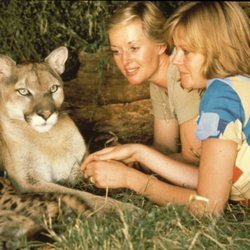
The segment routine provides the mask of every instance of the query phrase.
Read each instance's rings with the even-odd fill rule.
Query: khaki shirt
[[[198,115],[199,111],[200,95],[198,90],[194,90],[190,91],[186,90],[181,87],[180,82],[179,72],[175,65],[170,64],[167,74],[167,81],[168,83],[167,90],[155,84],[150,83],[150,94],[152,102],[152,112],[154,116],[158,119],[162,120],[177,119],[178,123],[181,124],[193,118]]]

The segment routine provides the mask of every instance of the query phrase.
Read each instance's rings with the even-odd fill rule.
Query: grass
[[[228,205],[224,215],[217,218],[210,216],[202,218],[198,218],[189,213],[183,206],[169,205],[162,207],[157,206],[140,196],[128,191],[113,194],[112,196],[122,201],[131,202],[139,207],[143,208],[141,213],[133,213],[126,211],[120,211],[116,214],[112,214],[98,215],[94,213],[90,216],[78,215],[63,218],[59,223],[53,225],[53,229],[50,227],[46,237],[52,240],[50,243],[38,242],[28,242],[27,247],[38,249],[46,249],[95,250],[121,250],[172,249],[227,249],[238,250],[250,249],[250,209],[242,207],[238,205]]]

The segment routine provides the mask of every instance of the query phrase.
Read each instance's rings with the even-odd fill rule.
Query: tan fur
[[[8,177],[13,185],[21,192],[50,193],[67,194],[74,195],[81,199],[85,204],[91,208],[103,207],[108,210],[121,203],[108,198],[100,197],[87,192],[65,187],[60,183],[73,183],[82,178],[79,167],[87,150],[84,140],[73,122],[68,115],[60,111],[61,106],[64,98],[63,89],[63,84],[59,75],[63,73],[65,62],[67,59],[68,53],[66,47],[60,47],[55,50],[41,63],[30,63],[17,65],[12,59],[6,56],[0,56],[0,146],[1,166],[7,171]]]
[[[47,229],[48,225],[62,219],[62,216],[69,216],[76,212],[78,214],[91,212],[88,207],[77,197],[73,195],[50,193],[20,193],[14,189],[9,180],[3,177],[0,177],[0,249],[23,249],[22,246],[23,242],[22,238],[25,237],[29,239]]]

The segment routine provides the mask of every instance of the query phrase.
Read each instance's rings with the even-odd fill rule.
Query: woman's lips
[[[128,68],[130,69],[125,69],[125,72],[127,76],[132,76],[136,74],[138,72],[139,68]]]

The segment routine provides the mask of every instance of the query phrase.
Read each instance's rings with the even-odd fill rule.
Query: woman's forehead
[[[173,33],[173,40],[175,45],[178,46],[183,46],[186,42],[185,36],[186,37],[183,29],[177,28]]]
[[[138,19],[134,19],[125,22],[119,23],[115,25],[110,29],[109,28],[108,34],[111,35],[109,34],[121,33],[125,31],[128,32],[129,30],[137,32],[140,31],[142,31],[142,21]]]
[[[112,28],[108,33],[110,42],[112,46],[118,45],[115,43],[126,43],[128,44],[134,42],[142,42],[146,39],[148,40],[143,31],[141,22],[138,22],[134,21],[129,23],[120,25]]]

